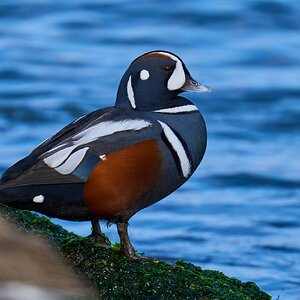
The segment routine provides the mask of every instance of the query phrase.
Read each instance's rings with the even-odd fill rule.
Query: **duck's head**
[[[116,108],[133,109],[139,111],[153,111],[159,109],[173,107],[179,105],[175,102],[185,98],[178,97],[179,94],[186,91],[199,92],[211,92],[210,88],[198,82],[192,78],[188,70],[182,60],[174,54],[166,51],[151,51],[140,56],[133,61],[123,76],[119,86],[116,102]]]

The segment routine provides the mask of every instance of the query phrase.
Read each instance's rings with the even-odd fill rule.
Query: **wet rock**
[[[6,219],[12,220],[20,227],[37,235],[46,237],[54,242],[58,250],[72,267],[77,270],[97,288],[98,294],[97,299],[196,299],[206,300],[210,299],[227,300],[268,300],[272,298],[262,291],[252,282],[242,282],[235,278],[229,278],[219,271],[204,270],[197,266],[181,261],[172,264],[161,261],[144,260],[140,261],[130,261],[119,254],[119,244],[112,245],[111,249],[106,249],[94,243],[90,237],[83,238],[67,231],[60,226],[53,224],[49,219],[30,212],[22,211],[0,206],[0,211]],[[73,287],[72,281],[67,281],[68,287]]]

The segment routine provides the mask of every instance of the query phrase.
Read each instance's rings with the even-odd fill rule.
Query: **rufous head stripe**
[[[181,60],[179,58],[172,54],[168,52],[158,51],[152,51],[154,52],[150,52],[143,55],[134,60],[133,62],[141,61],[143,59],[151,57],[160,57],[169,58],[175,61]]]

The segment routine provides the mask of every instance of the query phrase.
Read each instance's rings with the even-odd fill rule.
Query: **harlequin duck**
[[[179,94],[186,91],[197,92],[210,92],[209,88],[193,79],[182,60],[175,54],[165,51],[153,51],[144,54],[134,60],[122,77],[118,90],[115,106],[97,110],[86,115],[73,122],[35,148],[28,156],[18,162],[6,171],[0,181],[0,202],[12,207],[35,211],[52,217],[75,221],[91,220],[92,224],[92,234],[101,243],[106,243],[102,237],[99,220],[105,220],[111,223],[116,223],[120,239],[122,252],[128,257],[134,259],[138,258],[129,238],[127,230],[129,219],[136,213],[162,199],[180,187],[193,173],[202,159],[206,148],[206,127],[202,115],[193,103]]]

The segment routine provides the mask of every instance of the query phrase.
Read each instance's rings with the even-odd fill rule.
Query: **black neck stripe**
[[[165,143],[167,147],[170,151],[174,160],[178,173],[182,175],[183,176],[182,170],[181,167],[180,160],[177,153],[176,152],[171,144],[163,131],[162,130],[161,136],[164,143]]]
[[[180,158],[165,134],[163,130],[161,135],[162,139],[170,151],[172,155],[178,171],[182,176],[184,176],[183,173],[181,166]],[[191,171],[193,168],[193,162],[186,143],[177,131],[176,131],[171,127],[169,126],[170,128],[176,136],[181,143],[183,147],[189,161],[191,165]]]

